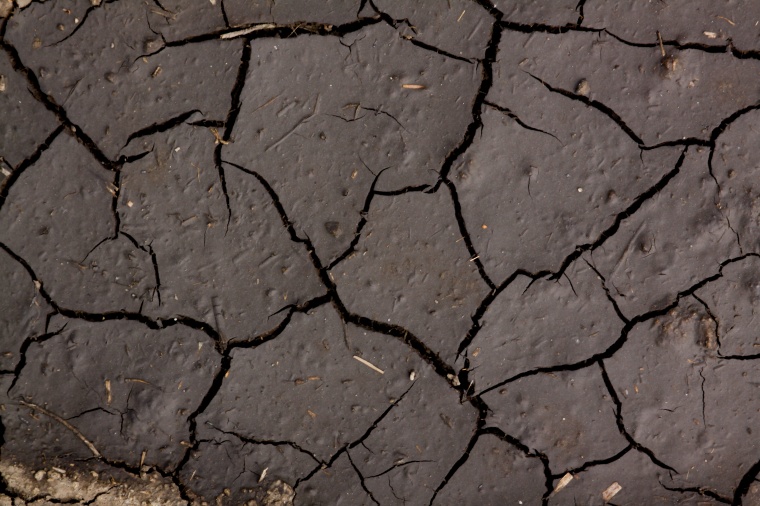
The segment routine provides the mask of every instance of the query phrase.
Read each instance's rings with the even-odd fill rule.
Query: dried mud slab
[[[89,15],[86,23],[69,38],[59,43],[60,34],[54,21],[37,14],[38,9],[46,9],[42,4],[34,4],[9,20],[5,37],[16,49],[22,62],[31,72],[42,93],[49,95],[59,105],[64,104],[68,119],[80,127],[109,159],[115,158],[132,133],[192,111],[198,111],[209,119],[224,119],[230,104],[230,94],[212,92],[217,89],[229,89],[233,86],[242,49],[241,41],[212,40],[190,45],[167,47],[159,36],[152,32],[146,19],[147,11],[140,3],[105,3]],[[87,61],[87,65],[75,64]]]
[[[514,113],[529,125],[535,125],[537,115],[551,114],[552,110],[524,98],[512,104],[509,96],[524,95],[521,91],[530,80],[537,80],[554,93],[600,110],[621,126],[636,143],[650,146],[666,143],[675,143],[686,138],[709,141],[713,130],[728,116],[760,101],[760,92],[742,76],[744,72],[756,72],[760,62],[753,60],[740,60],[725,52],[715,54],[695,49],[666,48],[664,56],[659,46],[640,47],[624,44],[608,34],[590,32],[573,32],[560,34],[509,32],[504,32],[498,67],[491,99],[513,109]]]
[[[332,307],[324,306],[309,314],[297,314],[278,338],[250,349],[236,349],[231,352],[232,364],[217,394],[205,414],[197,420],[202,435],[221,437],[228,433],[240,435],[252,441],[288,441],[312,455],[318,462],[326,462],[342,447],[358,439],[378,417],[411,387],[410,370],[420,370],[420,360],[399,342],[387,336],[361,331],[354,327],[345,327]],[[382,374],[354,358],[356,355],[381,370]]]
[[[361,444],[349,449],[348,453],[363,477],[366,488],[380,504],[393,504],[397,502],[415,504],[430,504],[436,490],[442,486],[449,470],[453,469],[463,454],[467,452],[470,438],[476,427],[477,413],[468,405],[461,402],[452,392],[446,380],[428,373],[421,375],[414,385],[389,413],[379,422]]]
[[[754,148],[758,139],[758,123],[759,115],[756,110],[752,110],[725,123],[725,130],[717,137],[714,150],[711,154],[710,161],[711,172],[720,188],[716,198],[717,204],[736,234],[743,251],[756,253],[760,252],[760,195],[756,185],[760,157]]]
[[[654,45],[657,41],[657,31],[661,33],[662,38],[669,43],[690,43],[707,46],[724,46],[731,42],[740,50],[756,50],[760,48],[760,37],[757,28],[760,17],[760,6],[752,3],[712,2],[708,0],[629,3],[617,0],[605,2],[589,2],[584,5],[584,25],[602,27],[631,43]]]
[[[188,483],[192,497],[199,502],[206,498],[211,498],[224,505],[247,504],[251,501],[262,501],[266,496],[266,491],[271,488],[288,488],[279,494],[286,500],[280,501],[285,504],[292,504],[295,493],[289,483],[295,483],[302,477],[312,471],[317,463],[310,455],[285,443],[273,442],[257,442],[244,437],[241,439],[232,434],[220,433],[202,442],[191,454],[180,474],[182,481]]]
[[[339,295],[347,304],[348,310],[381,322],[399,325],[421,338],[428,347],[448,360],[455,356],[460,339],[471,326],[470,316],[488,290],[466,248],[455,219],[455,213],[448,193],[443,189],[433,194],[410,193],[397,196],[376,198],[367,217],[367,224],[357,245],[355,253],[334,268],[331,273],[336,282]]]
[[[9,191],[0,218],[0,239],[13,253],[25,259],[40,284],[59,306],[92,312],[135,311],[150,297],[155,284],[150,255],[123,238],[102,242],[113,236],[115,223],[111,210],[114,194],[113,173],[103,169],[72,136],[62,134],[43,152],[38,160],[18,176]]]
[[[25,339],[43,336],[46,332],[46,319],[50,309],[44,300],[38,293],[35,286],[22,266],[3,250],[0,254],[0,278],[7,282],[5,295],[0,300],[0,370],[8,372],[15,370],[17,366],[21,347]]]
[[[328,469],[318,471],[314,476],[300,488],[294,504],[301,506],[317,504],[333,504],[337,506],[369,506],[376,503],[363,485],[361,476],[357,472],[347,452],[338,458]]]
[[[5,442],[4,450],[17,456],[27,455],[33,459],[28,463],[37,464],[58,458],[59,443],[77,447],[77,453],[125,463],[138,470],[142,464],[169,468],[177,464],[184,454],[183,442],[189,438],[187,418],[207,392],[218,366],[218,358],[207,336],[196,330],[175,326],[159,330],[151,330],[136,322],[112,321],[96,323],[56,318],[51,321],[51,328],[58,330],[57,335],[32,343],[24,352],[25,367],[8,390],[9,397],[19,400],[11,415],[4,417],[6,428],[12,427],[18,436]],[[147,357],[138,362],[135,357]]]
[[[713,341],[718,353],[723,356],[748,359],[757,357],[760,353],[760,341],[753,321],[756,316],[758,304],[760,304],[760,260],[756,257],[750,257],[741,261],[727,265],[721,271],[722,277],[697,290],[694,294],[703,305],[709,322],[705,332],[714,332],[714,336],[708,335],[709,339]]]
[[[257,23],[291,24],[296,25],[302,22],[320,23],[338,25],[351,22],[357,19],[361,2],[357,0],[324,0],[317,2],[300,2],[296,0],[282,0],[275,2],[239,0],[224,0],[224,7],[229,24],[234,27]]]
[[[6,54],[0,54],[0,108],[3,112],[3,120],[0,126],[0,153],[3,163],[0,167],[0,182],[24,161],[33,156],[41,144],[45,143],[54,132],[58,126],[54,115],[41,104],[35,100],[33,96],[27,89],[27,85],[24,79],[14,71],[12,64]],[[0,206],[4,205],[1,198],[6,194],[0,189]]]
[[[576,468],[588,462],[606,458],[617,453],[627,446],[626,440],[620,433],[616,424],[614,405],[596,368],[590,367],[577,371],[535,375],[519,379],[483,395],[483,399],[493,411],[487,418],[488,425],[496,427],[548,458],[555,473]]]
[[[275,205],[265,187],[253,176],[237,170],[227,171],[228,191],[224,192],[214,160],[215,138],[207,128],[184,125],[170,131],[141,139],[141,145],[130,147],[135,151],[150,150],[149,155],[123,167],[117,211],[121,217],[121,229],[155,256],[160,283],[160,299],[157,293],[144,308],[146,313],[167,318],[183,315],[202,320],[215,327],[224,341],[249,338],[275,327],[285,315],[279,311],[288,305],[301,303],[323,293],[304,246],[293,242],[284,228]]]
[[[702,148],[688,148],[669,185],[642,205],[638,213],[624,221],[615,235],[592,253],[592,262],[604,277],[612,297],[616,300],[624,314],[630,317],[667,306],[680,291],[688,289],[705,278],[718,272],[721,262],[739,255],[741,251],[735,235],[715,201],[717,194],[717,187],[707,168],[708,153]]]
[[[612,384],[622,405],[622,416],[627,429],[636,441],[651,449],[658,458],[679,472],[663,478],[663,484],[677,488],[704,488],[724,497],[732,497],[744,475],[756,461],[756,454],[746,439],[759,430],[754,403],[758,374],[752,362],[722,359],[718,356],[713,324],[703,304],[688,296],[666,314],[634,327],[625,346],[605,363]]]
[[[449,151],[459,143],[462,132],[470,121],[469,113],[481,77],[474,65],[442,56],[401,39],[392,27],[383,24],[369,27],[341,38],[306,36],[290,40],[257,40],[252,42],[250,65],[240,100],[242,104],[228,145],[222,146],[223,159],[259,173],[271,183],[297,230],[309,235],[322,259],[335,258],[349,246],[373,181],[382,169],[387,169],[378,180],[376,190],[394,190],[402,187],[435,183],[438,169]],[[296,68],[301,69],[301,78],[283,81],[280,72]]]
[[[555,492],[549,499],[549,505],[575,504],[593,506],[602,506],[606,504],[697,505],[712,505],[720,503],[695,491],[682,491],[668,490],[662,481],[667,480],[667,471],[656,466],[643,454],[634,450],[630,450],[611,461],[590,467],[576,474],[571,474],[572,480],[563,488]],[[560,484],[558,479],[554,485]]]
[[[151,29],[159,33],[168,42],[178,41],[183,39],[187,40],[205,34],[223,30],[227,27],[224,16],[223,3],[226,7],[228,2],[215,1],[199,2],[184,2],[180,0],[162,0],[160,4],[154,3],[144,5],[147,12],[147,20],[150,24]]]
[[[493,19],[485,9],[471,2],[460,0],[449,1],[445,4],[417,2],[408,2],[401,0],[379,0],[373,3],[381,12],[388,15],[396,21],[399,32],[402,37],[441,53],[445,52],[446,56],[473,60],[479,58],[486,49],[489,41]]]
[[[524,0],[509,2],[505,0],[496,0],[493,4],[504,13],[503,21],[509,26],[515,24],[526,25],[539,24],[556,26],[574,24],[581,21],[581,6],[586,2],[579,2],[575,0],[559,0],[551,3],[535,2]]]
[[[560,116],[527,119],[511,111],[514,101],[493,93],[488,97],[498,102],[486,108],[482,116],[484,126],[471,147],[454,166],[453,176],[458,192],[463,216],[474,245],[487,272],[499,283],[520,268],[532,272],[558,270],[567,256],[578,246],[594,244],[616,222],[617,216],[634,205],[638,197],[657,185],[672,170],[679,152],[674,148],[643,152],[603,114],[584,105],[550,93],[536,81],[525,83],[541,100],[544,111],[560,110]]]
[[[519,450],[494,435],[480,436],[475,446],[469,453],[467,460],[454,476],[436,496],[432,504],[461,504],[474,500],[481,504],[496,504],[508,497],[527,505],[541,502],[545,490],[544,483],[544,468],[539,458],[526,456]],[[482,469],[488,469],[488,473],[483,473]]]
[[[508,286],[490,305],[480,321],[480,330],[468,344],[466,356],[469,360],[469,380],[474,381],[477,392],[490,389],[508,378],[518,377],[530,371],[571,363],[578,363],[605,352],[619,338],[624,322],[618,318],[605,293],[601,279],[588,265],[580,260],[565,272],[566,277],[555,280],[542,279],[535,281],[523,276]]]

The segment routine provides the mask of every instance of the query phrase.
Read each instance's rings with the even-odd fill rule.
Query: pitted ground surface
[[[568,1],[230,0],[69,0],[0,2],[0,505],[92,504],[325,505],[521,504],[525,505],[760,504],[760,346],[755,319],[760,296],[760,10],[749,2],[572,0]]]

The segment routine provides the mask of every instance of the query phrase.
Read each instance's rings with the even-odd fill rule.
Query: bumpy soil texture
[[[63,504],[114,505],[669,505],[760,504],[760,340],[756,318],[760,294],[760,3],[704,0],[550,0],[192,0],[0,0],[0,506]]]

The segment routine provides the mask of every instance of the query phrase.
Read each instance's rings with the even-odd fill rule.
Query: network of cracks
[[[760,292],[760,130],[760,92],[754,82],[760,60],[753,10],[703,2],[567,2],[328,0],[323,2],[215,0],[205,2],[76,0],[0,3],[0,171],[0,392],[0,504],[264,504],[760,504],[758,339],[753,325]]]

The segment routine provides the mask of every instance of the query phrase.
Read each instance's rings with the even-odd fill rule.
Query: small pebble
[[[587,80],[583,79],[577,84],[576,89],[576,93],[579,95],[584,96],[588,96],[588,95],[590,91],[590,86]]]
[[[335,238],[339,238],[343,232],[339,222],[333,221],[327,221],[324,225],[327,232]]]

